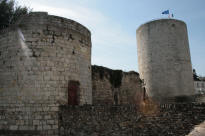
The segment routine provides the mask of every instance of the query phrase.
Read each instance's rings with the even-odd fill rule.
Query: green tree
[[[0,0],[0,29],[2,29],[9,26],[9,25],[13,24],[18,20],[20,16],[28,14],[30,11],[28,7],[24,7],[17,5],[17,3],[13,0]]]

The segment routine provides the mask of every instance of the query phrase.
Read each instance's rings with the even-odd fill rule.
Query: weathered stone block
[[[12,125],[8,128],[11,130],[18,130],[18,126],[16,125]]]

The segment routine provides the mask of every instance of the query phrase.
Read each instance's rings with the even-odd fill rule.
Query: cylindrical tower
[[[60,17],[49,15],[45,12],[34,12],[21,18],[16,25],[1,31],[0,36],[0,96],[1,102],[6,104],[11,103],[29,103],[66,104],[70,101],[75,103],[73,104],[92,104],[91,68],[91,35],[89,30],[82,25],[72,20]]]
[[[165,99],[169,97],[184,96],[189,96],[194,94],[192,70],[187,31],[186,24],[182,21],[173,19],[161,19],[146,23],[140,26],[137,30],[137,36],[138,58],[138,65],[141,79],[144,79],[146,91],[149,97],[153,98],[160,101]]]

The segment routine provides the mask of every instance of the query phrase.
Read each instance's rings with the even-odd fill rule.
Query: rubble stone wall
[[[101,104],[112,104],[110,105],[117,104],[135,104],[141,102],[143,98],[143,91],[141,85],[141,81],[139,77],[139,74],[133,71],[134,72],[124,72],[120,70],[114,70],[99,66],[92,66],[92,77],[93,97],[93,103],[94,105]]]
[[[61,120],[59,120],[59,135],[63,136],[67,135],[72,136],[80,135],[85,136],[89,135],[92,136],[184,136],[188,134],[195,126],[205,121],[205,104],[195,104],[191,103],[189,104],[165,104],[157,106],[153,109],[153,105],[149,105],[140,107],[136,107],[135,105],[113,106],[104,105],[94,106],[82,106],[72,107],[61,107],[61,111],[59,115]]]

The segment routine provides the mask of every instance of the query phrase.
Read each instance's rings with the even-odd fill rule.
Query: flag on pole
[[[169,14],[169,10],[166,10],[161,13],[163,14]]]

